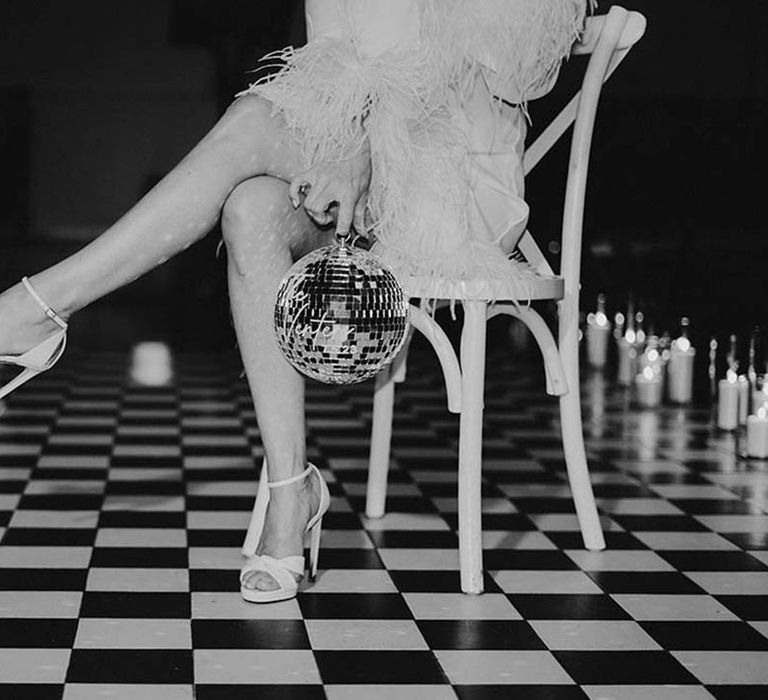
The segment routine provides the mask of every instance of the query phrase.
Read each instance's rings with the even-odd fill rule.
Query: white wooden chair
[[[529,300],[557,300],[559,343],[543,319],[531,306],[513,304],[501,285],[494,284],[495,304],[487,303],[487,283],[471,284],[441,280],[440,288],[446,297],[460,300],[464,311],[459,360],[444,332],[428,313],[412,303],[410,323],[430,341],[438,356],[445,377],[449,412],[460,413],[458,476],[459,526],[459,553],[462,591],[471,594],[483,593],[481,510],[481,465],[486,336],[486,321],[499,314],[511,315],[527,325],[541,349],[545,367],[547,393],[559,396],[563,441],[568,477],[585,548],[592,550],[604,549],[605,543],[589,477],[582,432],[578,356],[578,321],[582,228],[589,155],[595,117],[602,86],[645,31],[644,15],[614,5],[606,15],[589,18],[582,39],[573,47],[573,55],[591,54],[581,89],[526,151],[523,170],[528,173],[574,123],[563,215],[560,275],[555,275],[528,231],[518,243],[518,249],[537,276]],[[404,380],[407,347],[398,358],[376,378],[366,513],[369,518],[384,516],[391,439],[394,384]],[[413,297],[436,298],[435,284],[421,289],[412,279],[406,286]]]

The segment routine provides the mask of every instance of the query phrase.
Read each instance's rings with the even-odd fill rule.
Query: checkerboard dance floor
[[[325,521],[319,580],[292,601],[260,607],[241,602],[238,591],[239,546],[252,504],[261,445],[247,391],[233,357],[179,357],[177,385],[166,389],[131,388],[125,381],[126,355],[71,353],[57,367],[12,396],[0,421],[0,699],[232,700],[271,698],[526,699],[748,700],[768,697],[768,464],[742,458],[737,437],[714,432],[708,409],[635,410],[623,391],[595,376],[584,381],[585,428],[594,482],[609,547],[604,553],[583,551],[564,475],[556,403],[542,392],[541,369],[534,364],[514,366],[498,353],[489,360],[484,476],[485,596],[467,597],[458,592],[455,417],[447,413],[433,357],[416,352],[409,379],[398,393],[389,515],[373,522],[363,517],[371,385],[345,388],[309,387],[310,456],[329,479],[334,504]]]

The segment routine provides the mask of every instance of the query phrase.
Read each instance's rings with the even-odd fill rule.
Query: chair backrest
[[[580,41],[574,44],[572,55],[591,54],[580,90],[527,149],[524,158],[524,171],[527,175],[564,134],[570,126],[574,124],[568,171],[563,219],[561,250],[561,267],[559,273],[565,280],[565,292],[577,295],[580,281],[581,246],[584,208],[589,159],[594,123],[602,86],[645,32],[646,20],[642,14],[613,5],[607,14],[589,18]],[[554,274],[547,261],[530,233],[526,232],[517,244],[518,249],[533,268],[545,274]]]

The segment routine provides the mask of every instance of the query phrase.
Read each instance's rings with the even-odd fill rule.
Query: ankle
[[[274,488],[284,488],[276,485],[285,483],[285,486],[290,486],[308,481],[311,473],[308,462],[302,453],[284,461],[280,460],[268,460],[268,472],[269,484]]]
[[[21,282],[0,294],[0,354],[17,354],[25,352],[40,342],[60,331],[61,327],[45,313],[24,287]]]

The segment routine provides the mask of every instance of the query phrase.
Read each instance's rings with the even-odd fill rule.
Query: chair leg
[[[458,521],[460,570],[462,591],[468,594],[481,594],[483,590],[481,495],[482,433],[486,332],[486,303],[482,301],[464,301],[464,322],[461,339],[462,396],[460,422],[459,447]]]
[[[560,396],[560,410],[563,442],[568,478],[585,547],[590,550],[601,550],[605,548],[605,542],[589,476],[583,437],[579,388],[578,341],[575,333],[560,333],[560,350],[569,390],[566,394]]]
[[[372,428],[366,500],[366,516],[370,518],[378,518],[384,516],[389,465],[392,428],[394,395],[394,374],[392,367],[388,367],[377,375],[373,401]]]

